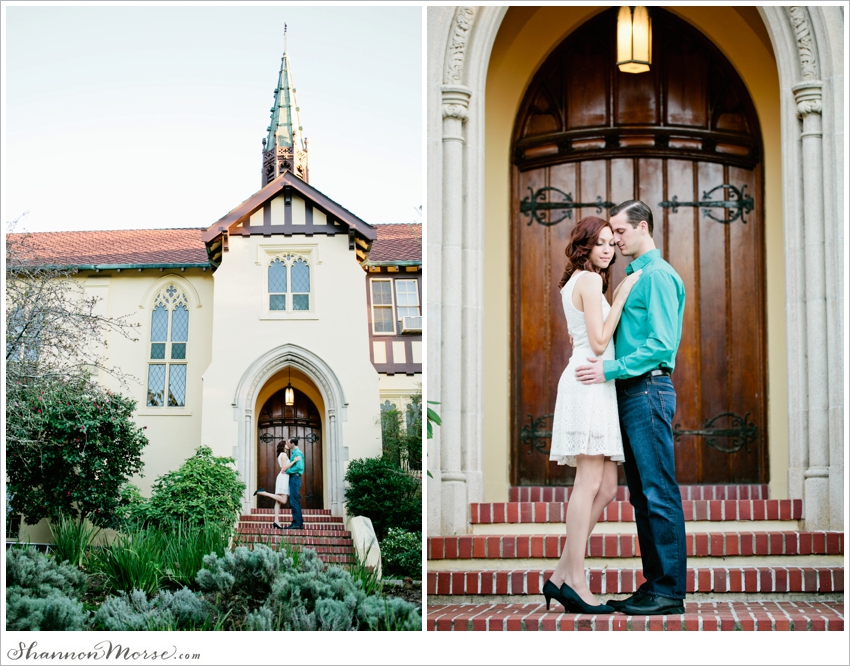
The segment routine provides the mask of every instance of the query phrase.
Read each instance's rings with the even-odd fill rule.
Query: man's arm
[[[672,276],[664,271],[656,271],[647,276],[648,280],[646,300],[647,314],[647,339],[633,352],[623,357],[603,363],[604,375],[605,380],[626,378],[639,376],[657,367],[661,361],[675,354],[677,347],[679,301],[675,282]]]

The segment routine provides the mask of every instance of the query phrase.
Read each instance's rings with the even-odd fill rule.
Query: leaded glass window
[[[311,269],[308,258],[290,253],[272,258],[268,267],[268,280],[267,278],[269,305],[269,311],[309,311],[311,307],[310,299],[311,287]]]
[[[146,404],[150,407],[185,407],[187,379],[187,354],[189,323],[188,299],[184,293],[174,285],[167,285],[155,298],[151,315],[150,350],[148,369],[148,387]]]

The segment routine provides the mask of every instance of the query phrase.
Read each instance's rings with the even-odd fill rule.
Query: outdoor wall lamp
[[[649,71],[651,63],[652,39],[652,27],[647,7],[636,7],[622,6],[619,12],[617,20],[617,65],[620,71],[630,73],[640,73]]]
[[[289,381],[285,389],[285,406],[294,406],[294,389],[291,384],[291,365],[289,368]]]

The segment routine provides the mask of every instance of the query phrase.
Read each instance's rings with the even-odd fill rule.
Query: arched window
[[[268,268],[268,302],[270,311],[310,311],[311,284],[310,265],[307,258],[299,255],[288,254],[276,256],[270,260]]]
[[[150,407],[185,407],[186,401],[187,373],[187,354],[189,317],[188,302],[185,294],[173,284],[163,288],[155,298],[151,318],[150,339],[148,365],[147,397],[146,404]]]

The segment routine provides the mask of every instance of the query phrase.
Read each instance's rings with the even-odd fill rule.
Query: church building
[[[297,435],[305,456],[301,505],[306,509],[325,509],[335,516],[344,516],[344,476],[348,460],[381,455],[381,408],[405,410],[422,387],[421,224],[372,225],[309,183],[308,144],[302,129],[289,55],[284,51],[260,163],[260,188],[216,222],[195,228],[33,233],[31,242],[44,264],[75,267],[88,295],[99,297],[99,313],[112,318],[127,315],[140,325],[135,342],[116,335],[108,339],[109,361],[140,380],[126,390],[105,374],[98,378],[104,385],[131,396],[137,402],[136,421],[145,428],[149,444],[143,452],[144,478],[133,480],[147,496],[155,478],[178,467],[201,445],[210,447],[215,455],[232,457],[244,484],[243,513],[264,505],[254,490],[275,487],[277,442]],[[44,541],[49,532],[28,527],[32,541]],[[162,227],[174,223],[164,212]]]

